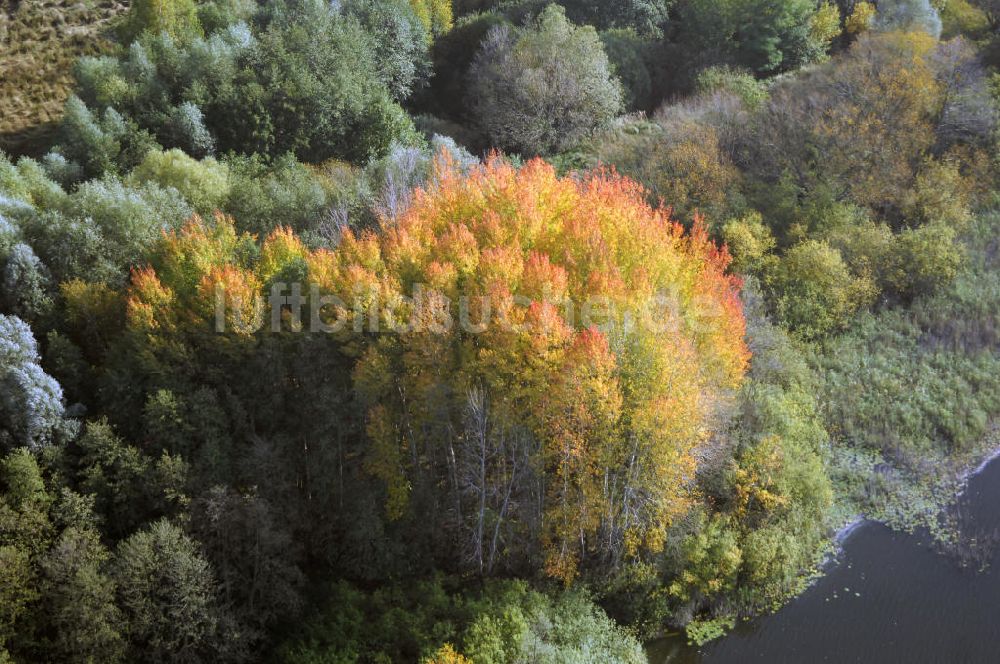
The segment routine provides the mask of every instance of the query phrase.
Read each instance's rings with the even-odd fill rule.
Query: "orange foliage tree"
[[[240,321],[254,320],[252,291],[301,273],[305,290],[327,298],[302,316],[323,323],[338,351],[353,359],[353,384],[366,410],[368,446],[364,469],[385,485],[387,517],[437,520],[468,567],[487,574],[504,560],[536,561],[551,575],[569,583],[584,562],[611,564],[661,547],[666,527],[687,506],[699,447],[707,438],[713,402],[739,385],[749,361],[737,279],[725,273],[730,255],[711,241],[699,219],[688,234],[665,210],[650,208],[639,185],[609,172],[560,179],[547,163],[535,159],[519,169],[495,158],[465,174],[441,157],[429,187],[416,193],[408,211],[379,232],[345,233],[337,249],[308,250],[290,232],[278,229],[254,253],[221,215],[211,224],[196,218],[180,232],[165,237],[150,269],[135,272],[127,305],[131,327],[151,333],[180,324],[186,316],[173,313],[159,322],[155,312],[176,302],[205,324],[216,310],[212,295],[223,290]]]

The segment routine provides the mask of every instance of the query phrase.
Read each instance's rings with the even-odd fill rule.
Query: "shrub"
[[[771,253],[776,245],[775,239],[759,213],[754,212],[738,219],[733,219],[726,223],[722,230],[722,237],[733,256],[732,269],[744,274],[761,274],[771,267],[776,259]]]
[[[179,150],[175,149],[167,151],[151,151],[129,176],[129,182],[137,185],[152,182],[164,188],[174,187],[195,210],[206,213],[222,207],[229,195],[229,172],[227,166],[209,158],[199,161],[195,160]]]
[[[913,229],[908,229],[899,234],[889,258],[886,279],[888,287],[898,296],[907,302],[920,295],[930,294],[954,280],[962,263],[962,251],[956,240],[956,232],[953,226],[939,222]]]
[[[760,108],[768,99],[768,90],[765,83],[756,79],[751,73],[723,65],[710,67],[699,73],[696,82],[696,92],[703,94],[712,94],[720,91],[736,95],[748,109],[755,110]]]
[[[807,240],[789,250],[775,269],[769,285],[773,292],[776,310],[781,320],[799,335],[808,339],[814,339],[845,328],[854,314],[872,303],[877,292],[870,278],[865,276],[856,277],[851,274],[838,251],[821,241]]]

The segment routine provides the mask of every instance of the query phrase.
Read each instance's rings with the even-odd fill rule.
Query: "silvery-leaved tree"
[[[56,381],[42,370],[35,340],[28,324],[16,317],[0,315],[0,447],[7,449],[20,446],[38,448],[59,438],[66,428],[63,416],[62,390]]]

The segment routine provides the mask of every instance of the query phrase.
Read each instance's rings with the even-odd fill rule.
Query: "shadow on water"
[[[879,664],[893,662],[912,664],[992,664],[1000,661],[1000,460],[993,461],[971,480],[952,512],[961,536],[956,544],[945,547],[935,543],[926,531],[909,534],[894,532],[879,523],[865,522],[843,541],[843,550],[836,564],[804,593],[776,613],[737,625],[730,634],[699,649],[686,645],[682,637],[664,639],[649,645],[650,664],[685,664],[855,662]]]

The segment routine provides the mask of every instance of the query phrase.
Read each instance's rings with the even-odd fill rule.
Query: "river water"
[[[649,647],[650,664],[802,663],[835,662],[930,664],[1000,664],[1000,546],[996,546],[1000,529],[1000,460],[994,459],[969,481],[954,510],[962,532],[963,546],[943,551],[926,532],[897,533],[875,522],[864,522],[844,538],[842,551],[816,583],[776,613],[738,624],[727,636],[698,648],[687,646],[681,637],[660,640]]]

